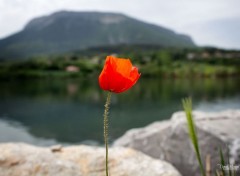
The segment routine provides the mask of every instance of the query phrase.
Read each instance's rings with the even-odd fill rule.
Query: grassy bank
[[[32,78],[55,77],[74,77],[95,75],[99,74],[104,63],[105,57],[113,53],[120,57],[131,58],[132,62],[139,67],[142,76],[151,77],[173,77],[177,78],[192,77],[220,77],[239,76],[240,74],[240,57],[238,52],[213,49],[181,49],[183,50],[175,49],[143,49],[136,50],[139,48],[133,48],[130,50],[119,50],[115,51],[110,49],[106,50],[101,49],[101,52],[97,50],[89,50],[82,52],[70,53],[59,56],[51,56],[37,57],[23,60],[13,61],[4,61],[0,62],[0,79],[9,78]]]

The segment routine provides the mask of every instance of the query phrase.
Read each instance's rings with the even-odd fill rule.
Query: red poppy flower
[[[99,77],[99,84],[101,88],[101,89],[109,91],[116,93],[120,93],[125,91],[132,87],[137,81],[139,79],[140,75],[138,72],[138,68],[132,65],[131,61],[128,59],[121,58],[117,58],[112,56],[107,56],[104,67]]]

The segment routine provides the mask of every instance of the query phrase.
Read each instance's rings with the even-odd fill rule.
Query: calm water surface
[[[96,145],[103,144],[102,123],[103,106],[105,102],[106,93],[99,89],[97,80],[65,79],[44,79],[42,80],[22,80],[0,81],[0,142],[25,142],[37,145],[52,145],[57,143],[66,144],[77,144],[82,143]],[[113,95],[110,113],[110,140],[112,141],[122,135],[128,129],[144,126],[155,121],[162,120],[170,118],[173,112],[181,110],[181,99],[188,96],[193,97],[194,107],[195,110],[214,111],[229,109],[240,109],[240,80],[235,78],[230,79],[197,79],[191,80],[175,79],[141,79],[132,89],[125,93]]]

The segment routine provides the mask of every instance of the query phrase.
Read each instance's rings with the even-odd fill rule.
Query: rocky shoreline
[[[59,146],[49,147],[38,147],[22,143],[8,143],[4,144],[0,144],[0,175],[3,176],[105,176],[105,149],[100,147],[93,147],[84,145],[64,147]],[[119,147],[114,147],[109,150],[109,163],[110,175],[115,176],[181,176],[177,170],[170,164],[164,161],[154,159],[142,153],[129,148]]]
[[[182,176],[198,176],[200,172],[193,148],[188,136],[188,132],[186,124],[186,120],[184,112],[178,112],[173,114],[170,120],[155,122],[143,128],[132,129],[128,131],[121,137],[115,141],[113,145],[109,150],[110,155],[109,161],[110,175],[117,176]],[[0,146],[0,175],[3,176],[64,176],[105,176],[105,149],[101,147],[81,145],[75,146],[68,146],[38,147],[22,143],[2,143]],[[222,148],[225,158],[229,150],[230,161],[236,165],[240,165],[240,110],[229,110],[227,111],[213,113],[193,112],[196,124],[196,128],[198,133],[200,148],[203,160],[209,159],[212,172],[219,167],[220,160],[219,157],[219,148]]]
[[[173,114],[172,118],[170,120],[155,122],[145,127],[127,131],[124,135],[115,141],[114,146],[123,146],[132,148],[140,151],[154,158],[158,158],[166,161],[172,164],[185,176],[193,175],[196,176],[200,174],[197,161],[195,155],[194,150],[188,136],[185,113],[183,112],[178,112]],[[212,172],[219,168],[220,159],[219,156],[219,149],[222,148],[225,158],[230,157],[231,164],[240,165],[240,110],[229,110],[215,113],[193,112],[197,129],[201,154],[204,162],[208,157]]]

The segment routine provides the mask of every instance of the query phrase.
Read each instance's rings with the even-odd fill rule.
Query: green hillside
[[[194,47],[195,45],[191,38],[185,35],[176,34],[176,33],[168,29],[155,25],[143,22],[129,17],[122,14],[112,13],[88,12],[74,12],[62,11],[50,15],[37,18],[30,21],[23,30],[0,41],[0,59],[7,59],[24,58],[36,55],[56,54],[93,47],[123,44],[144,44],[157,45],[165,47]]]

